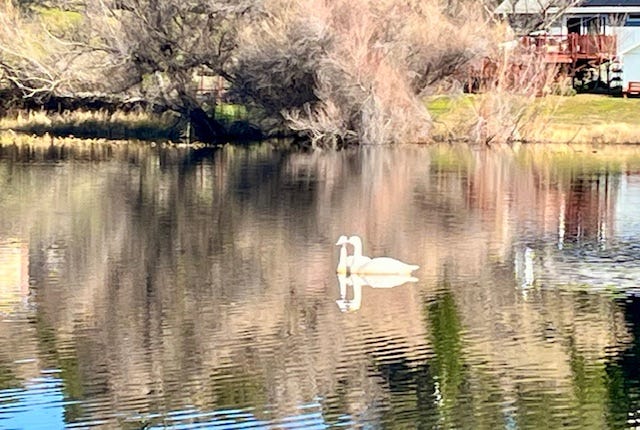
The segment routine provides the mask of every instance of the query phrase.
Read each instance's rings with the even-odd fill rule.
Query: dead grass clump
[[[103,111],[68,111],[58,114],[53,114],[42,111],[20,111],[15,116],[0,118],[0,129],[11,130],[28,135],[43,136],[48,134],[52,136],[73,136],[79,138],[105,138],[119,140],[129,139],[144,140],[178,140],[180,136],[176,126],[176,116],[169,113],[158,115],[151,114],[144,112],[119,112],[111,113]]]

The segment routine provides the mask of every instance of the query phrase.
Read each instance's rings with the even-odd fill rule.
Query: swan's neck
[[[352,244],[354,248],[354,259],[361,257],[362,257],[362,244],[361,240],[357,239],[354,239],[352,243]]]
[[[337,269],[338,273],[346,273],[347,271],[347,252],[346,245],[343,244],[340,249],[338,266]]]

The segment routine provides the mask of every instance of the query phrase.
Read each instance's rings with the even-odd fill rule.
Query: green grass
[[[241,105],[226,103],[228,104],[220,104],[216,105],[215,112],[215,118],[224,120],[231,121],[239,119],[243,119],[247,117],[247,111],[245,107]]]
[[[533,99],[530,112],[526,120],[521,122],[520,134],[525,141],[557,143],[640,143],[640,98],[630,98],[612,97],[603,95],[581,94],[574,96],[547,96]],[[438,140],[446,140],[456,136],[464,137],[464,133],[473,127],[478,119],[477,107],[482,104],[484,95],[465,95],[456,96],[436,96],[428,98],[425,103],[434,121],[434,137]]]
[[[432,133],[432,137],[437,141],[449,141],[466,136],[468,131],[477,117],[474,104],[479,96],[466,94],[457,96],[437,96],[431,97],[426,100],[426,105],[431,115],[434,122],[434,127]]]
[[[612,97],[603,95],[581,94],[568,97],[558,96],[551,96],[536,98],[534,103],[548,113],[553,115],[554,119],[559,122],[568,122],[578,124],[590,124],[594,121],[605,122],[603,123],[614,121],[640,125],[640,117],[638,113],[640,109],[640,98],[630,98]],[[480,100],[484,96],[464,94],[459,96],[437,96],[429,97],[426,101],[426,105],[429,111],[435,119],[460,111],[472,112],[472,105]]]
[[[82,16],[79,12],[63,10],[58,8],[50,8],[39,6],[34,6],[33,9],[38,15],[42,23],[50,30],[57,31],[57,32],[69,30],[82,23]]]
[[[472,111],[473,99],[479,96],[466,94],[454,97],[450,96],[435,96],[431,97],[426,100],[426,106],[434,120],[445,119],[449,116],[454,115],[459,112]]]
[[[588,125],[596,123],[623,123],[633,125],[640,125],[640,98],[621,98],[598,95],[583,94],[572,97],[561,97],[553,96],[548,98],[559,102],[553,114],[553,118],[554,122],[561,122],[572,123],[578,125]]]

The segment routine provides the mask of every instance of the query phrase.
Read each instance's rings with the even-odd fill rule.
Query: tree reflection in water
[[[635,156],[582,153],[570,157],[537,148],[482,151],[454,146],[366,148],[332,153],[283,152],[266,146],[201,149],[95,144],[71,149],[4,147],[1,151],[0,243],[11,237],[27,249],[28,258],[11,260],[12,267],[0,279],[3,319],[0,325],[0,387],[2,396],[53,370],[62,382],[64,421],[68,424],[104,423],[114,426],[190,425],[229,422],[257,425],[326,425],[443,428],[621,428],[638,409],[638,326],[635,299],[623,299],[634,291],[637,227],[628,195],[640,194]],[[366,236],[372,255],[393,255],[420,265],[417,281],[384,288],[369,280],[336,289],[336,237],[344,233]],[[14,291],[23,266],[28,267],[27,304],[24,308],[4,291]],[[15,416],[19,403],[7,401],[0,418]]]

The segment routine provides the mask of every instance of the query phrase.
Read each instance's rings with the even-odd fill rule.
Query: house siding
[[[620,86],[624,89],[628,88],[629,82],[640,82],[640,0],[585,0],[563,11],[558,19],[547,28],[542,37],[551,36],[558,36],[568,39],[570,23],[572,32],[576,31],[581,35],[588,38],[590,34],[608,36],[614,41],[609,49],[600,50],[600,57],[595,56],[591,59],[588,52],[579,51],[582,56],[579,60],[583,67],[590,60],[598,61],[613,60],[612,63],[621,63],[621,71],[616,67],[612,67],[613,72],[607,72],[607,79],[611,79],[610,73],[614,73],[614,78],[610,81],[610,85]],[[541,12],[550,3],[551,7],[547,12],[551,15],[555,12],[560,12],[552,0],[504,0],[497,9],[496,13],[506,16],[519,16],[527,18]],[[591,46],[591,40],[578,39],[578,43]],[[562,56],[552,57],[551,61],[564,62]],[[597,46],[601,49],[599,39],[595,39]]]
[[[621,84],[623,89],[628,88],[629,82],[640,82],[640,27],[620,26],[618,27],[612,27],[613,34],[617,36],[617,51],[616,56],[618,61],[622,67],[622,72],[620,76],[622,80]]]
[[[640,27],[629,27],[625,26],[623,27],[613,27],[613,31],[617,38],[618,42],[618,54],[623,55],[628,52],[640,45]]]
[[[629,82],[640,82],[640,45],[634,49],[628,52],[622,56],[622,67],[623,71],[622,76],[622,81],[623,89],[629,88],[628,87]]]

